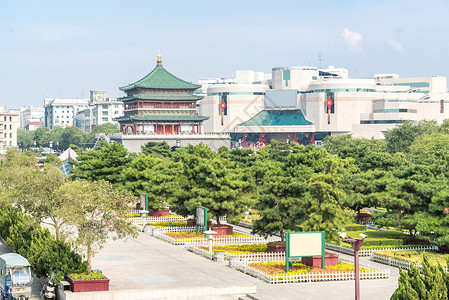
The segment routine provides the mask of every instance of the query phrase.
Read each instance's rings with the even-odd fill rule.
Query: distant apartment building
[[[45,120],[45,127],[52,129],[56,127],[61,127],[74,126],[74,115],[80,111],[88,107],[89,103],[89,99],[62,99],[48,98],[44,100]]]
[[[44,126],[44,120],[45,112],[43,107],[24,106],[20,110],[19,116],[20,122],[20,128],[26,130],[34,130],[40,127]]]
[[[0,153],[5,155],[7,148],[17,147],[17,131],[19,124],[19,113],[15,112],[10,111],[10,112],[5,111],[4,106],[0,106]]]
[[[89,106],[80,111],[76,114],[74,118],[75,126],[87,132],[89,132],[94,128],[99,125],[110,123],[118,125],[118,122],[114,121],[114,118],[117,118],[123,116],[124,105],[122,101],[119,101],[115,98],[106,98],[106,91],[90,91]]]

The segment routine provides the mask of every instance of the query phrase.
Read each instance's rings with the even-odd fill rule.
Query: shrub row
[[[48,229],[42,229],[39,222],[30,216],[24,214],[19,210],[10,206],[6,207],[0,207],[0,234],[9,246],[19,254],[28,259],[31,265],[33,272],[38,276],[44,276],[51,273],[55,268],[60,270],[65,274],[76,272],[82,272],[86,270],[87,266],[86,262],[83,262],[81,256],[72,250],[72,245],[62,240],[56,240]]]
[[[343,228],[347,231],[363,231],[367,230],[366,227],[366,225],[357,224],[353,223],[355,224],[351,224],[345,225],[345,228]]]
[[[366,239],[363,245],[364,246],[400,246],[404,245],[404,240],[400,239],[389,239],[373,238],[370,238]]]

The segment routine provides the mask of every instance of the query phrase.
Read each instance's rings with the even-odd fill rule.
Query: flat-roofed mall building
[[[322,70],[311,67],[281,67],[272,69],[273,89],[265,92],[265,100],[264,109],[248,121],[240,123],[236,128],[233,137],[233,144],[243,146],[257,146],[269,143],[271,139],[286,141],[296,140],[301,143],[318,143],[328,135],[351,134],[355,137],[373,138],[383,138],[386,131],[406,121],[435,120],[441,123],[444,119],[449,118],[449,94],[447,90],[445,77],[434,76],[430,77],[401,78],[396,74],[377,74],[373,79],[363,79],[347,78],[347,73],[340,69],[335,73],[333,68]]]

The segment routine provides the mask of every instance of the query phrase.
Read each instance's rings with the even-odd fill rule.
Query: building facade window
[[[290,79],[290,70],[283,70],[283,79],[285,82],[285,87],[288,87],[288,82]]]

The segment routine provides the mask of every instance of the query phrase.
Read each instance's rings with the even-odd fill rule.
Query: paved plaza
[[[110,290],[125,289],[165,289],[209,286],[220,287],[231,285],[257,284],[256,298],[261,300],[278,299],[354,299],[354,281],[340,281],[303,283],[272,285],[230,268],[226,262],[219,263],[209,260],[185,250],[183,246],[175,246],[153,237],[148,233],[140,233],[138,239],[130,239],[125,242],[109,240],[103,250],[93,258],[93,268],[102,270],[104,274],[110,278]],[[391,278],[387,280],[361,280],[361,299],[389,299],[396,288],[399,274],[398,269],[373,262],[366,258],[361,258],[361,263],[379,268],[389,268],[391,272]],[[341,258],[353,260],[352,256],[340,254]]]
[[[146,290],[203,287],[221,287],[257,284],[257,292],[254,296],[260,300],[283,299],[322,299],[345,300],[354,299],[354,281],[336,281],[271,285],[233,269],[229,268],[227,262],[217,263],[185,250],[183,246],[175,246],[153,237],[148,233],[140,233],[137,239],[119,240],[114,241],[109,239],[103,250],[93,258],[93,269],[101,269],[110,279],[110,290]],[[370,261],[369,258],[361,258],[361,264],[368,265],[378,268],[387,268],[391,270],[390,280],[361,280],[361,299],[389,299],[396,288],[399,272],[397,268],[387,266]],[[38,299],[41,286],[36,279],[33,284],[33,299]],[[11,252],[9,248],[2,242],[0,242],[0,254]],[[342,259],[353,260],[352,256],[339,254]]]

